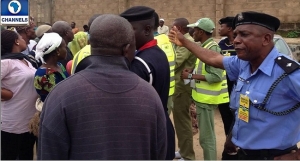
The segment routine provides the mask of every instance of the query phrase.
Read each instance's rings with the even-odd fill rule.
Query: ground
[[[217,143],[217,159],[220,160],[221,160],[222,153],[224,145],[225,139],[225,135],[222,121],[221,116],[218,109],[216,109],[215,112],[215,128]],[[193,136],[194,143],[193,144],[196,157],[196,160],[203,160],[203,154],[202,149],[199,143],[199,135],[197,132],[197,134]],[[176,150],[178,150],[177,143],[177,138],[176,141]],[[173,117],[171,113],[170,117],[173,122]]]
[[[222,153],[224,145],[225,139],[225,135],[222,121],[221,116],[218,109],[216,109],[215,112],[215,128],[217,144],[217,159],[220,160],[221,160]],[[203,152],[198,139],[199,135],[197,133],[193,138],[194,142],[193,142],[195,154],[196,154],[196,160],[203,160]],[[172,114],[170,115],[172,121],[173,121]],[[300,141],[298,144],[298,147],[300,147]],[[176,150],[178,150],[177,144],[176,146]],[[176,140],[176,145],[177,143],[177,138]]]
[[[215,112],[215,128],[217,143],[217,159],[220,160],[221,160],[221,157],[225,140],[225,137],[223,125],[222,121],[221,116],[218,109],[216,109]],[[198,134],[197,134],[193,136],[194,144],[194,149],[196,156],[196,160],[203,160],[203,154],[201,146],[199,145]],[[176,141],[176,150],[178,150],[177,143],[177,138]],[[173,117],[171,113],[170,117],[173,122]],[[36,159],[36,152],[34,155],[34,159]],[[300,147],[300,141],[298,144],[298,147]]]

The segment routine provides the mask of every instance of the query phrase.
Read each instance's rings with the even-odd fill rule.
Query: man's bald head
[[[71,28],[70,24],[64,21],[56,21],[52,26],[52,31],[57,33],[61,36],[63,36],[65,31]]]
[[[91,25],[90,30],[90,43],[92,48],[96,48],[100,50],[116,51],[120,51],[121,52],[124,47],[129,44],[134,45],[134,32],[131,25],[130,24],[127,20],[119,16],[111,14],[104,14],[100,16],[99,16],[95,19]]]
[[[188,33],[189,32],[189,28],[186,26],[190,23],[189,22],[186,18],[178,18],[174,20],[173,25],[174,26],[175,26],[180,29],[181,32]]]
[[[66,42],[67,43],[72,41],[74,37],[74,33],[73,35],[72,29],[69,23],[64,21],[56,21],[52,26],[52,32],[58,33]]]
[[[88,27],[90,27],[92,23],[95,19],[101,15],[102,14],[95,14],[91,17],[90,18],[88,22]]]

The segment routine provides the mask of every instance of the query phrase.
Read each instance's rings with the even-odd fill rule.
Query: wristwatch
[[[192,79],[193,74],[188,74],[188,79]]]

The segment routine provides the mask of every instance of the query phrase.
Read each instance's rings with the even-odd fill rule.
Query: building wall
[[[171,26],[173,21],[175,18],[184,17],[188,19],[191,23],[195,22],[202,17],[208,17],[216,22],[221,18],[227,16],[233,16],[242,11],[248,11],[250,10],[262,12],[270,14],[279,18],[282,22],[281,29],[295,29],[300,27],[300,10],[298,9],[300,5],[300,0],[30,0],[30,7],[31,15],[34,16],[38,24],[45,22],[53,23],[58,20],[63,20],[71,23],[72,21],[76,22],[76,26],[81,30],[83,30],[82,26],[88,22],[89,17],[97,13],[105,13],[120,14],[127,8],[138,5],[142,5],[151,7],[155,9],[161,18],[165,18],[165,24]]]

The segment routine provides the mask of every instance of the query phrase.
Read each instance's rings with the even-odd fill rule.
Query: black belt
[[[274,157],[290,153],[292,150],[296,150],[298,149],[297,145],[295,145],[291,147],[283,150],[275,149],[269,149],[255,150],[241,149],[240,147],[239,152],[242,153],[244,155],[252,156],[256,155],[254,156],[264,156],[268,157],[270,156]]]

